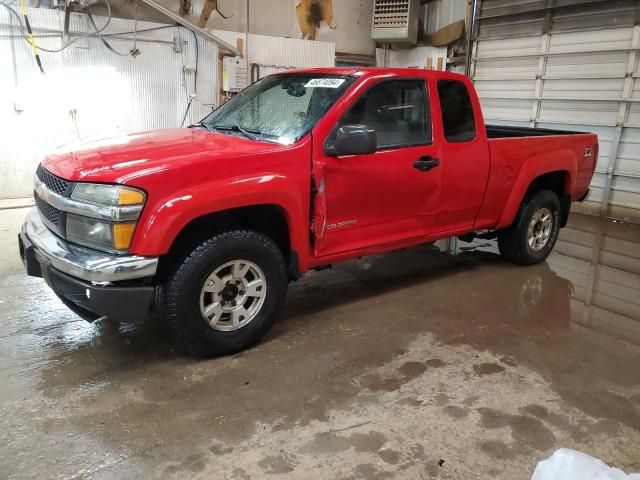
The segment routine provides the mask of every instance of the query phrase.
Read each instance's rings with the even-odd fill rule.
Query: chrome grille
[[[60,215],[61,211],[52,206],[42,199],[36,194],[35,197],[35,202],[38,209],[41,214],[48,222],[57,227],[60,226],[61,217]]]
[[[66,193],[70,183],[52,174],[43,168],[40,164],[37,169],[36,174],[37,178],[50,190],[56,193],[62,195]]]

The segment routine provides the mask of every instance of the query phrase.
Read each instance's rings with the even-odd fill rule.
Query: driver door
[[[427,83],[423,78],[381,80],[377,81],[354,100],[325,139],[323,145],[332,144],[340,126],[353,124],[364,125],[376,131],[377,147],[376,153],[357,155],[331,155],[322,148],[315,149],[313,170],[316,190],[313,207],[314,255],[320,257],[426,236],[432,228],[440,199],[441,169],[437,167],[436,151],[432,139]]]

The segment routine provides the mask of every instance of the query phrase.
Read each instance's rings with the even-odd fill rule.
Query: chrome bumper
[[[51,262],[51,266],[60,271],[74,277],[97,284],[148,277],[155,275],[158,264],[158,257],[145,257],[134,255],[115,255],[101,252],[72,244],[60,238],[51,232],[44,224],[35,208],[28,213],[22,233],[26,235],[35,248],[36,254],[40,255]]]

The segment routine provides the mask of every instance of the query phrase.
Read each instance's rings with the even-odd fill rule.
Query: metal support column
[[[544,77],[546,70],[551,39],[551,30],[553,23],[553,9],[556,5],[557,0],[548,0],[547,10],[543,27],[543,33],[541,41],[540,54],[537,67],[533,106],[529,125],[534,128],[537,126],[544,88]]]
[[[609,159],[606,171],[606,177],[600,211],[600,216],[605,217],[608,212],[609,198],[615,170],[623,129],[628,117],[630,106],[632,99],[635,80],[633,76],[636,64],[638,60],[638,48],[640,48],[640,25],[636,25],[634,28],[631,48],[628,55],[628,59],[625,74],[624,86],[617,119],[616,129],[612,143]]]

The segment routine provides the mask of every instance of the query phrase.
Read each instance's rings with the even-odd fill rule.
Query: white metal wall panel
[[[467,4],[467,0],[430,0],[425,6],[424,15],[423,19],[426,26],[426,32],[431,33],[435,32],[448,25],[466,18]]]
[[[335,44],[331,42],[313,41],[299,39],[249,34],[248,43],[248,62],[281,69],[290,68],[333,67],[335,63]],[[217,30],[212,30],[212,34],[235,46],[237,38],[245,39],[247,35],[243,33]]]
[[[172,27],[138,34],[138,46],[142,54],[136,58],[114,55],[95,38],[82,39],[61,53],[41,53],[45,74],[39,73],[28,44],[21,38],[12,38],[17,30],[9,28],[10,18],[5,8],[0,13],[0,88],[0,125],[4,138],[0,145],[0,198],[30,196],[32,188],[32,175],[42,156],[62,145],[153,129],[180,126],[185,113],[189,95],[194,92],[194,71],[184,69],[185,65],[195,65],[194,36],[184,28]],[[197,91],[187,122],[200,118],[217,105],[218,54],[216,46],[211,42],[199,38],[199,62]],[[63,24],[63,12],[45,9],[29,9],[30,21],[36,35],[46,31],[61,32]],[[112,19],[104,34],[133,31],[133,20]],[[90,31],[84,16],[72,14],[70,31]],[[126,52],[132,47],[132,41],[111,36],[107,39],[116,50]],[[38,38],[39,44],[46,48],[60,48],[60,35],[52,38]],[[180,54],[173,50],[173,39],[177,34],[186,42]],[[138,29],[160,27],[164,25],[138,21]],[[97,25],[104,24],[105,19],[95,16]]]
[[[403,68],[426,68],[430,61],[436,69],[440,61],[442,66],[446,66],[447,51],[447,47],[440,47],[427,46],[423,47],[417,47],[409,49],[387,50],[380,48],[376,48],[376,65],[381,66]]]
[[[640,129],[636,128],[625,128],[624,132],[623,132],[618,153],[618,159],[617,168],[619,173],[634,176],[640,176]]]
[[[478,35],[474,43],[472,76],[488,123],[522,125],[595,132],[599,135],[600,156],[592,184],[592,195],[586,209],[592,211],[601,210],[613,216],[640,221],[640,88],[639,73],[640,26],[634,25],[634,20],[640,17],[640,2],[633,0],[613,0],[605,5],[601,1],[591,6],[583,0],[558,0],[554,3],[543,0],[483,0],[479,20]],[[561,7],[572,5],[576,8],[549,8],[554,5]]]

